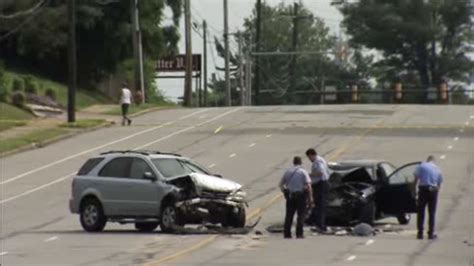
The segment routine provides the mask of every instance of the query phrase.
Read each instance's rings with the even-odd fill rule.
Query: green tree
[[[11,19],[0,19],[0,57],[5,59],[7,66],[19,67],[49,75],[60,80],[66,80],[67,74],[67,29],[66,0],[50,0],[36,12]],[[84,86],[90,85],[115,71],[122,62],[132,57],[132,33],[130,1],[77,0],[77,26],[78,81]],[[179,36],[177,28],[181,14],[182,0],[140,0],[140,26],[142,30],[144,55],[148,59],[155,59],[164,55],[176,53]],[[30,0],[8,1],[0,7],[0,14],[10,14],[29,8],[39,1]],[[173,11],[173,24],[162,26],[165,16],[164,11],[167,6]],[[17,24],[27,22],[5,40],[1,38],[16,29]]]
[[[377,63],[382,75],[387,74],[392,77],[403,72],[416,72],[418,77],[417,84],[425,89],[439,84],[443,78],[459,81],[466,80],[473,67],[473,61],[466,56],[472,49],[473,34],[470,29],[469,6],[468,0],[458,0],[454,1],[442,0],[361,0],[357,2],[345,3],[340,9],[344,17],[343,23],[351,37],[351,43],[381,52],[383,59]]]

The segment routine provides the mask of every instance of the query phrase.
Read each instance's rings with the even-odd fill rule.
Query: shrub
[[[51,88],[49,88],[45,90],[45,96],[51,99],[52,100],[56,101],[56,91]]]
[[[14,92],[23,91],[24,89],[24,84],[23,80],[15,79],[13,81],[12,87],[12,91]]]
[[[15,91],[11,96],[11,98],[12,104],[18,107],[23,108],[25,105],[26,98],[24,93],[20,91]]]
[[[0,63],[0,102],[6,102],[8,97],[7,83],[6,81],[5,74],[5,70],[3,65],[1,61]]]
[[[24,77],[25,92],[35,94],[37,94],[38,91],[37,84],[34,82],[33,77],[29,76],[29,75]]]

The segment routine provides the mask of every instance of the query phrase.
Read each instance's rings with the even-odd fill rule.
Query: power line
[[[34,12],[30,14],[31,15],[24,20],[24,21],[19,24],[14,28],[5,34],[1,36],[0,37],[0,42],[4,41],[6,39],[17,32],[23,27],[29,23],[41,12],[38,12],[48,4],[50,0],[45,0],[44,2],[47,4],[43,5],[36,9],[35,10]]]
[[[42,5],[48,0],[40,0],[38,3],[31,8],[27,10],[17,12],[13,14],[5,15],[0,14],[0,19],[14,19],[18,17],[27,15],[31,14],[35,12],[40,8],[42,7]]]

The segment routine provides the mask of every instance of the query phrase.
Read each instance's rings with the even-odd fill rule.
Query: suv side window
[[[152,161],[157,168],[160,172],[165,178],[169,178],[174,177],[187,175],[190,171],[189,171],[183,167],[183,166],[178,160],[169,158],[171,159],[153,159]]]
[[[79,170],[77,175],[86,175],[101,162],[105,159],[103,158],[90,158],[92,159],[87,160],[84,164]]]
[[[124,178],[129,177],[130,170],[130,166],[132,161],[132,158],[124,157],[119,157],[121,158],[117,158],[113,159],[104,166],[99,173],[99,176],[108,177],[122,177]]]
[[[131,165],[130,172],[130,178],[138,179],[142,179],[144,176],[145,172],[148,172],[153,173],[153,171],[146,161],[142,159],[136,158],[134,158]]]

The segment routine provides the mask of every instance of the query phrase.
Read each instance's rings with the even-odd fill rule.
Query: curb
[[[133,118],[138,116],[153,112],[163,110],[176,109],[180,107],[171,106],[169,107],[154,107],[140,111],[136,113],[132,114],[129,115],[129,117]]]
[[[55,143],[81,134],[90,132],[109,127],[115,124],[115,122],[107,121],[102,124],[91,128],[85,129],[76,130],[75,132],[70,132],[63,135],[58,136],[54,138],[48,139],[42,142],[36,143],[32,143],[18,148],[13,150],[2,153],[0,153],[0,158],[2,158],[13,155],[19,153],[35,149],[43,148],[44,147]]]

